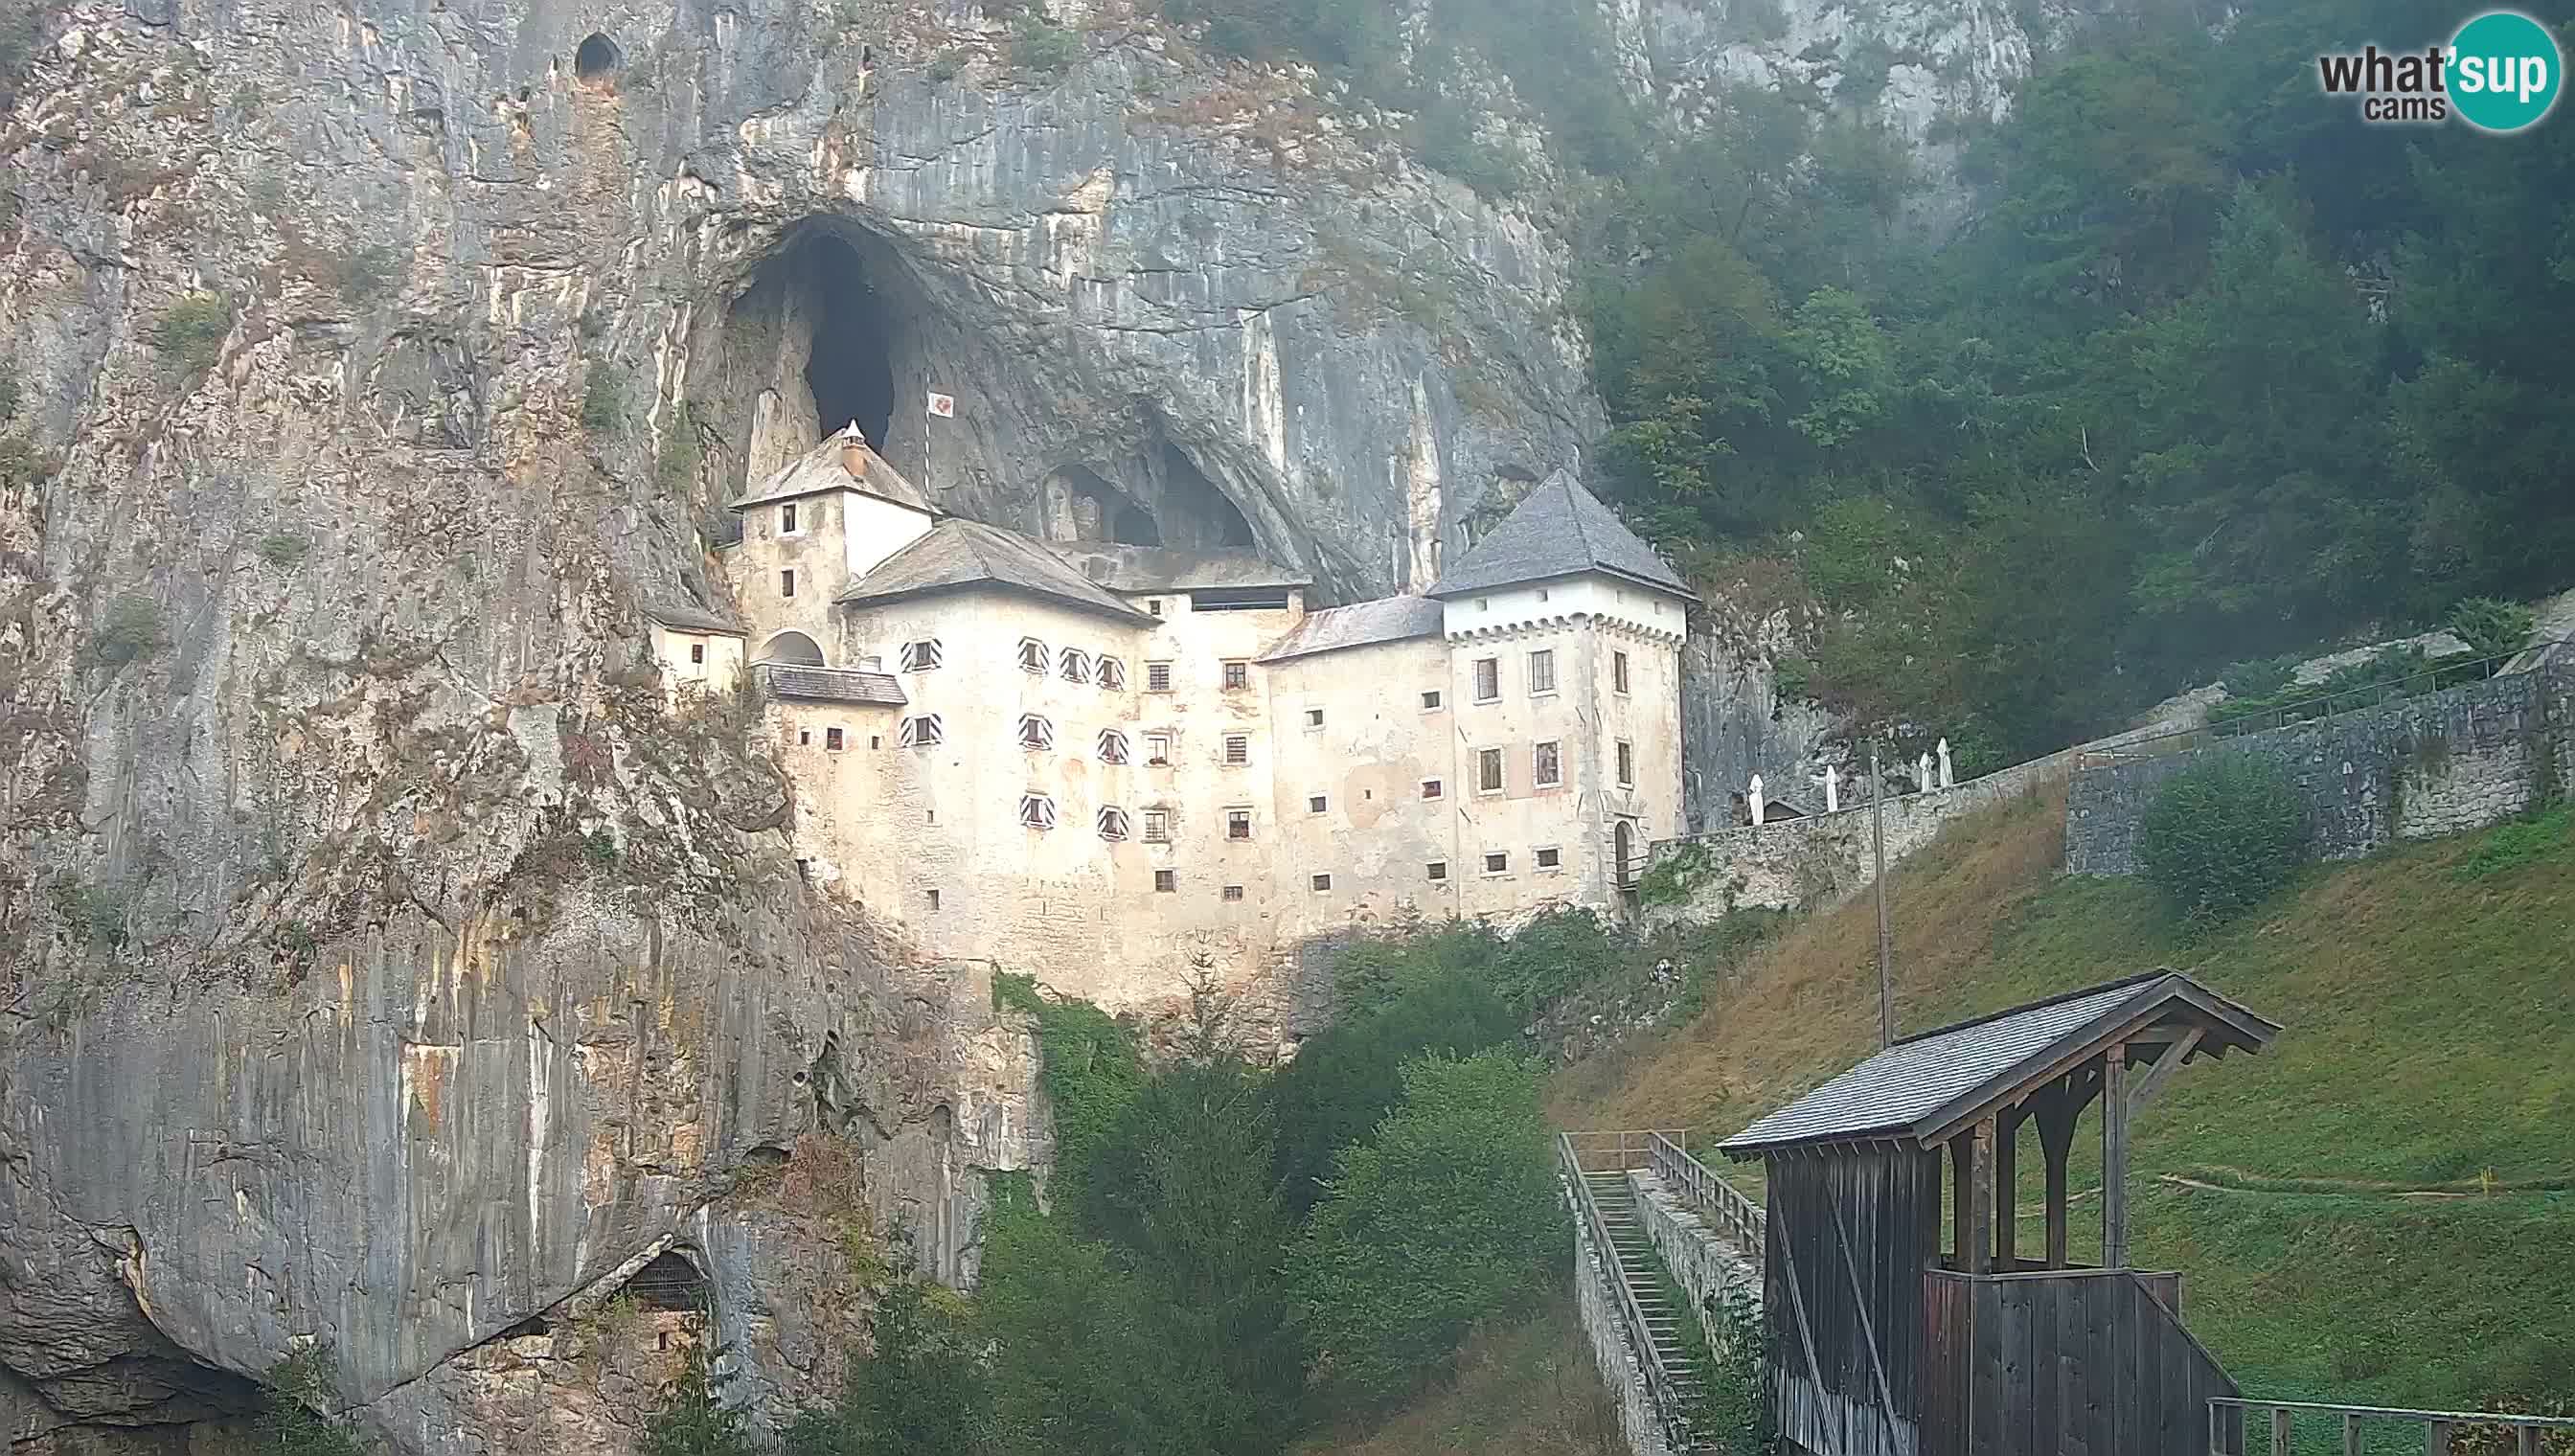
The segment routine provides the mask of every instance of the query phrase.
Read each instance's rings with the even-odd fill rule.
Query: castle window
[[[1498,702],[1500,696],[1497,658],[1481,658],[1473,662],[1474,701],[1480,704]]]
[[[1054,731],[1051,721],[1040,715],[1024,715],[1020,718],[1017,732],[1018,743],[1025,749],[1034,750],[1051,749],[1054,745]]]
[[[690,648],[690,661],[692,665],[703,666],[705,662],[705,645],[701,643],[693,643]]]
[[[1168,693],[1172,691],[1172,664],[1168,662],[1150,662],[1146,665],[1147,677],[1147,691],[1154,693]]]
[[[780,534],[786,536],[796,535],[799,531],[798,520],[798,508],[796,503],[790,502],[781,506],[780,521]]]
[[[1018,656],[1019,665],[1024,672],[1043,677],[1050,671],[1050,650],[1044,643],[1033,638],[1024,638],[1019,643]]]
[[[1223,664],[1223,688],[1227,691],[1239,691],[1249,688],[1249,663],[1242,661],[1229,661]]]
[[[1487,748],[1478,750],[1478,792],[1496,793],[1504,790],[1504,754],[1501,748]]]
[[[1320,814],[1327,811],[1327,796],[1318,794],[1309,796],[1308,803],[1309,813]]]
[[[1320,729],[1324,725],[1324,710],[1320,708],[1307,708],[1304,715],[1305,727],[1309,729]]]
[[[1175,892],[1177,888],[1177,870],[1170,868],[1157,868],[1154,875],[1156,892]]]
[[[1553,740],[1537,742],[1532,751],[1533,785],[1537,787],[1555,787],[1561,784],[1560,742]]]
[[[1508,852],[1496,851],[1483,854],[1483,872],[1489,874],[1498,874],[1508,872]]]
[[[800,745],[811,745],[811,729],[799,729],[798,741]]]
[[[1426,800],[1434,800],[1442,797],[1444,789],[1443,780],[1436,778],[1427,778],[1420,781],[1420,797]]]
[[[1061,654],[1061,677],[1065,682],[1086,685],[1092,681],[1092,666],[1088,655],[1079,649],[1068,648]]]
[[[935,911],[940,909],[941,891],[935,888],[927,889],[927,903],[930,910]]]
[[[1528,655],[1529,692],[1531,696],[1551,695],[1556,692],[1556,677],[1553,650],[1535,650]]]
[[[1157,618],[1164,617],[1164,602],[1160,599],[1149,599],[1147,604],[1150,614]]]
[[[1026,827],[1043,830],[1052,829],[1056,823],[1056,807],[1051,797],[1041,793],[1023,794],[1019,808],[1019,821]]]
[[[1420,705],[1423,712],[1439,711],[1443,705],[1443,694],[1436,690],[1422,692],[1420,696]]]
[[[1118,728],[1103,729],[1097,739],[1097,755],[1104,762],[1114,764],[1127,764],[1130,760],[1130,745],[1126,734]]]
[[[1619,785],[1630,787],[1634,785],[1633,752],[1632,744],[1626,740],[1616,740],[1614,746],[1616,778]]]
[[[1228,734],[1224,740],[1224,762],[1229,765],[1243,765],[1249,762],[1249,735],[1239,734]]]
[[[1425,874],[1427,879],[1434,882],[1445,881],[1447,877],[1447,862],[1443,861],[1429,861],[1425,866]]]
[[[1129,817],[1123,808],[1113,805],[1100,807],[1096,816],[1096,825],[1099,835],[1105,840],[1116,842],[1125,840],[1129,836],[1130,828]]]
[[[1104,656],[1097,660],[1097,685],[1111,691],[1123,691],[1126,685],[1126,674],[1123,662],[1119,658]]]
[[[1629,666],[1627,653],[1622,652],[1612,652],[1612,684],[1613,692],[1620,695],[1629,694]]]
[[[1312,890],[1319,892],[1331,890],[1332,878],[1329,873],[1317,873],[1310,876],[1310,886]]]
[[[870,748],[873,750],[882,748],[882,735],[878,734],[871,734],[870,739]]]
[[[1555,869],[1561,866],[1560,848],[1556,846],[1540,846],[1533,850],[1536,867],[1540,869]]]
[[[793,569],[781,570],[780,577],[782,598],[793,599],[796,595],[796,574]]]
[[[836,727],[826,728],[826,744],[827,750],[838,751],[845,747],[844,729]]]
[[[938,639],[929,639],[905,643],[898,654],[900,671],[911,673],[935,671],[944,666],[944,648]]]
[[[1242,901],[1245,897],[1245,886],[1238,884],[1224,885],[1222,896],[1225,901]]]
[[[1172,732],[1164,731],[1149,731],[1144,734],[1148,763],[1152,765],[1168,765],[1172,760],[1173,738]]]
[[[927,747],[944,742],[944,725],[940,715],[933,714],[906,719],[901,723],[898,743],[905,747]]]
[[[1148,808],[1144,812],[1144,839],[1148,842],[1169,842],[1171,838],[1170,813],[1167,809]]]
[[[1252,810],[1248,807],[1237,807],[1226,810],[1227,836],[1229,840],[1249,840],[1253,837],[1252,828]]]

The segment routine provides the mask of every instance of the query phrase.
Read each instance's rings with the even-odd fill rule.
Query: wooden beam
[[[1990,1252],[1993,1246],[1993,1176],[1996,1134],[1995,1118],[1988,1117],[1978,1121],[1971,1132],[1972,1160],[1966,1190],[1970,1205],[1967,1245],[1970,1262],[1965,1272],[1980,1274],[1990,1271]]]
[[[2204,1035],[2204,1028],[2191,1027],[2183,1036],[2167,1045],[2132,1087],[2129,1097],[2129,1113],[2132,1118],[2164,1085],[2192,1052]]]
[[[1994,1152],[1994,1211],[1995,1223],[1994,1264],[1999,1269],[2009,1273],[2014,1267],[2017,1216],[2016,1205],[2016,1149],[2023,1113],[2016,1108],[2003,1111],[1996,1119],[1997,1137]]]
[[[2104,1268],[2125,1268],[2128,1254],[2127,1174],[2129,1100],[2125,1044],[2113,1044],[2103,1052],[2102,1101],[2102,1264]]]
[[[1973,1220],[1969,1192],[1974,1178],[1971,1130],[1950,1140],[1952,1209],[1951,1214],[1951,1267],[1960,1273],[1969,1271],[1969,1229]]]

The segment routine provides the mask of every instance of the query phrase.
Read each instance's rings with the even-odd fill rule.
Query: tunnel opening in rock
[[[795,268],[808,289],[814,342],[805,374],[820,437],[828,437],[854,423],[882,453],[887,443],[895,401],[891,346],[894,327],[886,301],[857,250],[835,236],[816,234],[797,246]]]
[[[598,82],[614,74],[620,67],[622,57],[617,45],[603,33],[593,32],[580,43],[575,54],[575,76],[583,82]]]

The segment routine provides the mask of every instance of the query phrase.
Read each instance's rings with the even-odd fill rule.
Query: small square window
[[[904,720],[900,726],[898,740],[903,747],[923,747],[935,745],[944,741],[944,724],[940,716],[933,714]]]
[[[1102,839],[1112,842],[1122,842],[1128,837],[1130,828],[1128,815],[1122,807],[1111,805],[1101,807],[1096,814],[1096,829]]]
[[[1168,765],[1172,759],[1173,735],[1167,731],[1148,731],[1144,735],[1148,763],[1152,765]]]
[[[1633,745],[1627,740],[1616,740],[1614,746],[1616,780],[1620,786],[1632,787],[1634,783]]]
[[[1164,617],[1164,602],[1160,599],[1150,599],[1147,604],[1150,614],[1157,618]]]
[[[1436,778],[1427,778],[1420,781],[1420,797],[1426,800],[1437,799],[1443,796],[1444,789],[1443,780]]]
[[[934,911],[940,909],[941,897],[941,891],[935,888],[927,890],[927,902],[930,909]]]
[[[1499,748],[1478,749],[1478,776],[1477,787],[1479,792],[1492,793],[1503,791],[1505,785],[1504,766],[1504,751]]]
[[[1439,711],[1443,705],[1443,693],[1435,690],[1420,693],[1420,707],[1423,712]]]
[[[1537,590],[1536,596],[1538,601],[1542,603],[1550,600],[1550,593],[1548,589],[1541,588]]]
[[[1309,813],[1319,814],[1327,811],[1327,796],[1318,794],[1309,796],[1308,801],[1308,807]]]
[[[1144,839],[1149,842],[1168,842],[1171,837],[1170,814],[1168,810],[1148,808],[1144,812]]]
[[[882,734],[871,734],[869,742],[872,750],[882,748]]]
[[[915,673],[935,671],[944,665],[944,649],[939,639],[910,641],[902,646],[898,660],[901,671]]]
[[[781,570],[780,577],[782,598],[793,599],[796,595],[796,574],[793,569]]]
[[[1534,650],[1528,656],[1529,693],[1533,696],[1551,695],[1556,691],[1556,676],[1553,650]]]
[[[1310,876],[1310,888],[1315,891],[1329,891],[1332,881],[1330,873],[1318,873]]]
[[[1429,861],[1425,867],[1426,879],[1435,882],[1447,880],[1447,861]]]
[[[1238,884],[1230,884],[1223,887],[1223,899],[1227,901],[1242,901],[1245,897],[1245,886]]]
[[[1532,782],[1535,787],[1555,787],[1561,784],[1561,761],[1559,741],[1549,740],[1535,743],[1532,755]]]
[[[1508,852],[1489,852],[1483,855],[1483,871],[1488,874],[1495,874],[1507,872],[1508,866]]]
[[[1561,863],[1559,846],[1544,846],[1533,849],[1536,867],[1543,869],[1559,868]]]
[[[1018,662],[1023,671],[1032,675],[1044,677],[1049,673],[1052,659],[1050,647],[1035,638],[1025,638],[1020,641],[1018,649]]]
[[[800,745],[810,745],[812,738],[811,729],[799,729],[798,741]]]
[[[1224,760],[1227,765],[1243,765],[1249,762],[1249,735],[1231,734],[1224,739]]]
[[[1239,691],[1249,687],[1249,663],[1239,661],[1228,661],[1223,666],[1223,686],[1226,691]]]
[[[705,659],[705,644],[692,644],[690,648],[690,661],[692,665],[703,666]]]
[[[1154,873],[1155,890],[1159,892],[1175,892],[1177,888],[1177,870],[1169,868],[1157,868]]]
[[[781,509],[780,527],[782,535],[793,535],[798,533],[798,506],[792,502],[783,505]]]
[[[1170,693],[1173,686],[1173,665],[1169,662],[1149,662],[1146,666],[1146,686],[1149,693]]]
[[[1489,611],[1489,599],[1485,598],[1478,598],[1476,601],[1476,611],[1481,612]]]
[[[1100,687],[1109,690],[1124,690],[1126,683],[1126,672],[1122,659],[1104,656],[1097,660],[1097,680]]]
[[[1477,703],[1496,703],[1500,696],[1498,672],[1498,658],[1484,658],[1475,660],[1473,665],[1474,698]]]
[[[826,749],[835,751],[843,749],[845,745],[843,728],[835,727],[826,729]]]
[[[1310,729],[1319,728],[1324,726],[1324,710],[1320,708],[1307,708],[1304,715],[1305,727]]]
[[[1252,811],[1248,808],[1231,808],[1226,811],[1227,823],[1227,837],[1231,840],[1250,840],[1253,836]]]
[[[1629,694],[1629,668],[1628,657],[1625,652],[1612,652],[1612,684],[1613,692],[1620,695]]]

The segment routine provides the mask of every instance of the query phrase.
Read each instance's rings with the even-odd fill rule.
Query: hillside
[[[2061,877],[2061,795],[2001,807],[1957,826],[1895,876],[1899,1029],[1918,1029],[2161,963],[2186,969],[2286,1026],[2271,1052],[2188,1068],[2138,1120],[2131,1194],[2138,1263],[2183,1270],[2185,1315],[2249,1392],[2399,1405],[2575,1410],[2575,1021],[2566,948],[2575,942],[2575,838],[2567,811],[2309,872],[2270,907],[2197,944],[2178,936],[2143,883]],[[1716,1137],[1874,1050],[1873,912],[1864,899],[1804,922],[1759,956],[1687,1026],[1566,1069],[1554,1087],[1553,1114],[1566,1126],[1683,1126]],[[2075,1188],[2097,1190],[2096,1127],[2078,1136]],[[2097,1237],[2097,1196],[2077,1196],[2075,1238]],[[2038,1215],[2033,1168],[2022,1216]]]

